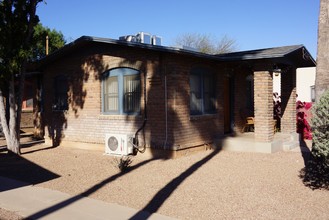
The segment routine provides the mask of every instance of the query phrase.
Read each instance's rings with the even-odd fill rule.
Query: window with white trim
[[[140,114],[141,98],[141,85],[140,72],[137,70],[129,68],[115,68],[117,69],[112,69],[104,73],[103,77],[102,86],[102,93],[103,97],[102,102],[102,110],[104,114]]]

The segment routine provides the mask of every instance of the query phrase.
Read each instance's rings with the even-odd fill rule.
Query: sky
[[[62,32],[68,43],[84,35],[89,36],[117,39],[121,36],[128,35],[134,35],[141,31],[162,37],[162,46],[176,46],[175,41],[177,37],[187,33],[195,33],[209,35],[216,39],[220,39],[225,35],[236,41],[238,51],[249,50],[282,46],[303,44],[316,60],[319,0],[161,0],[138,0],[46,0],[46,3],[39,3],[37,10],[41,23],[45,26]]]

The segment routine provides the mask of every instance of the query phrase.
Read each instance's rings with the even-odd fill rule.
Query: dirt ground
[[[0,208],[0,219],[3,220],[22,220],[23,218],[14,212],[12,211],[10,211]]]
[[[120,172],[117,166],[119,158],[103,155],[103,152],[85,150],[63,147],[52,148],[42,144],[23,148],[21,157],[9,156],[3,150],[0,154],[0,175],[34,184],[43,187],[61,191],[73,196],[81,195],[138,209],[158,213],[180,219],[329,219],[329,190],[313,190],[305,186],[299,175],[301,170],[304,166],[305,152],[298,149],[288,152],[280,152],[271,154],[251,153],[242,153],[210,150],[196,153],[175,159],[145,159],[139,156],[132,158],[132,162],[126,172]],[[13,213],[0,209],[0,219],[20,219]]]

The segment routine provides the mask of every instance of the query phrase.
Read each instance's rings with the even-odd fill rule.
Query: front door
[[[232,79],[229,77],[224,77],[224,133],[230,133],[231,131],[231,118],[232,120],[231,111],[231,101],[232,103],[231,96],[231,89]]]

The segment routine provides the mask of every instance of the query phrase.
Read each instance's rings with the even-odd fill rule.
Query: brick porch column
[[[281,127],[281,132],[284,133],[296,133],[296,68],[290,68],[287,72],[283,72],[281,75],[281,106],[282,110]]]
[[[255,140],[262,142],[272,142],[274,134],[273,119],[273,84],[272,73],[268,71],[255,71],[254,74],[254,92],[255,126]]]

